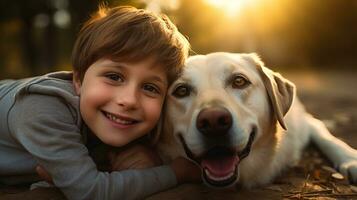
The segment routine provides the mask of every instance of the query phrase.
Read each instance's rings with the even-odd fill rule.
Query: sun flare
[[[231,17],[235,16],[239,14],[241,10],[248,6],[254,0],[205,0],[207,3],[211,5],[224,11],[224,12],[227,16],[231,16]]]

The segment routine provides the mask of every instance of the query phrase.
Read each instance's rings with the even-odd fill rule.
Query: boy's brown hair
[[[185,60],[188,55],[189,48],[189,44],[186,38],[178,31],[176,27],[169,19],[166,15],[159,15],[146,10],[136,8],[129,6],[120,6],[109,9],[104,7],[100,7],[97,13],[90,18],[84,25],[80,31],[74,46],[72,54],[72,61],[73,69],[77,79],[82,81],[85,73],[90,65],[99,59],[105,57],[116,60],[127,62],[135,61],[145,59],[151,56],[155,56],[156,62],[164,67],[166,71],[169,84],[176,79],[180,72]]]

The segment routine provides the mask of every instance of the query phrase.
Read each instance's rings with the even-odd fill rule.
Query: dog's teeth
[[[205,172],[208,177],[211,177],[211,175],[208,169],[204,169]]]
[[[205,172],[207,176],[208,177],[213,180],[216,181],[223,181],[233,176],[234,174],[234,172],[231,172],[227,175],[223,177],[216,177],[211,174],[208,169],[204,169]]]

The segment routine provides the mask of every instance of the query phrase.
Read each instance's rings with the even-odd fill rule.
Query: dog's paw
[[[351,183],[357,183],[357,159],[352,159],[348,161],[346,161],[340,164],[339,169],[340,173],[342,173],[345,177],[349,177],[348,178]]]

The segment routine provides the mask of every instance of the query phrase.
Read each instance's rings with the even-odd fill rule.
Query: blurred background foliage
[[[99,4],[106,4],[110,6],[123,5],[131,5],[167,14],[189,40],[192,46],[192,54],[200,54],[218,51],[245,52],[257,52],[269,67],[281,69],[294,69],[307,68],[326,69],[345,68],[350,70],[356,68],[357,60],[357,0],[109,0],[105,1],[87,0],[0,0],[0,79],[9,78],[18,78],[37,75],[56,70],[71,70],[70,58],[71,51],[76,35],[84,21],[97,9]]]

